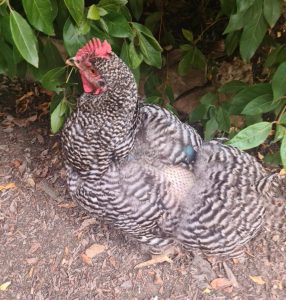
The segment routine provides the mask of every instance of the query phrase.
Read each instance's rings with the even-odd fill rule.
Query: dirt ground
[[[145,249],[119,232],[104,224],[78,207],[70,200],[65,187],[65,175],[61,159],[59,137],[50,135],[47,111],[47,104],[50,96],[37,90],[35,86],[3,81],[0,88],[0,300],[29,299],[135,299],[157,300],[173,299],[286,299],[286,234],[284,230],[265,227],[257,238],[250,243],[244,263],[233,260],[216,264],[212,268],[204,258],[198,255],[193,259],[189,253],[183,252],[173,258],[172,263],[164,263],[142,268],[134,268],[137,264],[150,258]]]

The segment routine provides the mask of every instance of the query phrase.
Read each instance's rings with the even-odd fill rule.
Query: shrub
[[[165,83],[163,91],[159,92],[157,88],[161,80],[154,71],[164,66],[169,49],[179,48],[181,56],[178,66],[178,73],[184,77],[192,67],[205,69],[207,74],[212,76],[212,69],[215,64],[208,54],[207,40],[223,40],[225,47],[224,55],[231,57],[238,54],[245,61],[250,61],[254,66],[258,65],[267,72],[252,85],[239,81],[231,81],[221,86],[214,92],[205,95],[200,99],[200,103],[189,116],[189,123],[200,121],[204,126],[205,139],[210,139],[219,134],[226,134],[232,138],[227,142],[242,149],[257,147],[268,139],[271,146],[281,151],[268,156],[268,161],[276,157],[276,163],[282,162],[286,168],[286,86],[285,82],[286,72],[286,49],[279,37],[283,31],[282,0],[252,0],[188,1],[122,0],[78,1],[68,0],[61,1],[51,0],[24,0],[18,1],[0,0],[0,45],[1,49],[0,64],[0,72],[13,76],[24,76],[28,74],[41,83],[44,88],[54,92],[50,106],[51,118],[51,128],[54,133],[61,128],[74,103],[74,99],[80,92],[77,75],[64,65],[63,55],[73,56],[77,50],[94,36],[108,40],[114,51],[130,66],[138,82],[142,73],[149,73],[145,86],[147,93],[146,102],[163,104],[173,112],[174,95],[170,84]],[[244,128],[237,128],[232,123],[233,116],[240,116],[243,120]],[[64,49],[66,54],[60,54],[59,49]],[[228,100],[222,100],[226,95]],[[179,24],[180,30],[175,29]]]

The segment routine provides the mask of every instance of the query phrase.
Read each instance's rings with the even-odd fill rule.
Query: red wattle
[[[81,73],[81,77],[84,91],[86,93],[90,93],[94,91],[95,90],[94,88],[86,78],[83,74],[84,73]]]

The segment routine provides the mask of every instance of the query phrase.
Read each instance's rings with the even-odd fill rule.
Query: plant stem
[[[9,2],[9,0],[4,0],[3,3],[1,1],[0,5],[4,4],[6,2],[8,7],[11,12],[12,10],[12,8]]]
[[[280,114],[279,115],[278,120],[277,118],[277,123],[279,123],[281,118],[282,118],[283,115],[286,111],[286,106],[285,104]]]
[[[69,80],[74,69],[75,68],[72,68],[68,75],[65,83],[68,83]]]

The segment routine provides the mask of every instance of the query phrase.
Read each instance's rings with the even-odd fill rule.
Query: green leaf
[[[276,126],[275,135],[275,139],[274,137],[273,143],[275,143],[280,140],[284,138],[285,135],[286,137],[286,128],[284,126],[277,124]]]
[[[210,118],[207,122],[205,126],[204,137],[204,139],[208,141],[212,139],[214,136],[219,127],[218,123],[216,119],[216,112],[214,108],[211,110],[210,111]]]
[[[280,45],[269,54],[265,62],[265,66],[267,67],[271,67],[275,65],[277,65],[285,61],[286,61],[286,48],[282,45]]]
[[[252,100],[259,96],[266,94],[272,94],[271,85],[267,83],[260,83],[262,84],[257,84],[243,89],[231,99],[230,113],[236,115],[240,114],[246,105]]]
[[[232,14],[230,17],[229,23],[223,33],[224,34],[225,34],[238,30],[242,29],[246,23],[245,20],[246,19],[247,19],[250,13],[249,10],[245,10],[247,11],[243,11],[236,14]]]
[[[255,53],[255,52],[261,43],[264,37],[267,30],[267,24],[263,15],[262,8],[259,8],[259,14],[258,16],[254,15],[251,20],[252,20],[248,25],[244,27],[241,37],[240,42],[240,51],[241,55],[245,60],[249,60]]]
[[[191,66],[192,67],[200,69],[203,69],[205,65],[205,58],[201,51],[196,47],[191,47],[189,51],[184,55],[182,59],[179,63],[178,67],[178,71],[179,75],[183,76],[187,75],[190,70]]]
[[[48,40],[44,46],[41,42],[40,44],[39,53],[39,68],[35,68],[31,66],[30,70],[35,78],[39,81],[41,81],[41,80],[45,73],[46,73],[50,70],[60,66],[63,66],[64,64],[63,60],[58,50],[50,40]]]
[[[243,82],[238,80],[234,80],[229,82],[228,82],[219,88],[218,90],[220,93],[229,94],[235,94],[239,92],[245,88],[247,86],[246,83]]]
[[[280,150],[280,154],[282,162],[284,169],[286,169],[286,134],[282,140]]]
[[[208,93],[204,95],[200,98],[200,103],[201,103],[208,106],[212,105],[214,102],[218,100],[218,96],[216,94],[212,93],[208,92],[210,93]]]
[[[154,37],[152,33],[147,27],[143,25],[138,23],[132,22],[131,24],[133,28],[134,29],[135,29],[139,37],[140,33],[148,40],[148,41],[153,47],[156,50],[161,52],[162,50],[161,46],[160,45],[156,39]]]
[[[121,38],[130,37],[132,36],[132,32],[128,22],[123,16],[117,13],[111,12],[110,13],[103,17],[107,27],[107,32],[112,36]]]
[[[279,123],[284,124],[286,124],[286,111],[280,118]]]
[[[70,18],[68,18],[64,26],[63,31],[63,38],[65,47],[69,55],[70,56],[74,56],[78,50],[80,48],[85,45],[88,41],[89,39],[85,36],[82,35],[78,27],[76,26],[72,23]]]
[[[282,98],[284,95],[285,97],[286,90],[286,86],[285,82],[286,78],[286,62],[282,62],[284,63],[280,64],[273,76],[271,86],[272,84],[273,96],[275,102]]]
[[[214,102],[217,101],[218,97],[216,94],[212,93],[207,93],[200,98],[200,104],[190,113],[188,122],[191,123],[202,120],[208,119],[208,113],[210,109],[210,114],[213,115],[214,113]],[[209,125],[213,123],[211,121]],[[212,117],[215,118],[215,117],[216,116]]]
[[[51,2],[50,0],[22,0],[23,6],[28,19],[31,24],[38,30],[49,35],[53,35],[55,34],[53,26],[53,22],[56,16],[56,15]]]
[[[23,61],[23,58],[19,52],[16,46],[14,44],[13,49],[13,61],[16,65],[17,64]]]
[[[62,57],[58,50],[58,49],[53,43],[51,40],[48,40],[45,45],[43,51],[44,56],[45,54],[47,68],[50,69],[63,65],[64,62]]]
[[[246,105],[241,113],[241,114],[248,115],[256,115],[274,110],[279,104],[279,103],[272,104],[273,97],[272,94],[263,94],[265,95],[261,95],[255,98]]]
[[[230,16],[233,12],[236,6],[236,1],[234,0],[220,0],[220,4],[222,13],[227,16]]]
[[[4,37],[5,41],[9,43],[10,44],[14,44],[10,27],[10,16],[8,15],[0,18],[0,35]]]
[[[104,9],[109,12],[118,12],[121,6],[123,6],[127,4],[128,0],[100,0],[97,6]]]
[[[159,96],[151,96],[144,99],[145,104],[146,103],[151,104],[162,105],[163,101]]]
[[[144,92],[147,97],[152,96],[160,96],[160,94],[157,89],[162,83],[161,77],[160,79],[159,76],[153,73],[151,73],[151,74],[147,79],[145,82],[144,87]]]
[[[69,11],[72,17],[78,26],[80,26],[81,23],[84,19],[84,0],[64,0],[65,4]]]
[[[99,20],[100,18],[100,12],[96,5],[94,4],[90,6],[88,10],[87,17],[88,19],[95,20]]]
[[[248,9],[254,4],[255,0],[238,0],[236,1],[237,5],[237,11],[239,12],[244,11]]]
[[[68,110],[68,105],[64,98],[56,107],[51,114],[51,130],[53,133],[57,133],[62,127],[64,123],[65,119],[65,115],[67,114]]]
[[[130,12],[127,6],[121,6],[119,9],[119,14],[123,16],[124,16],[125,19],[129,22],[133,21],[132,20],[132,17]]]
[[[9,15],[8,10],[7,1],[5,0],[1,0],[0,3],[0,15],[1,17],[6,16],[8,16]]]
[[[193,33],[190,31],[186,29],[182,28],[182,31],[183,35],[186,39],[187,40],[190,42],[193,42]]]
[[[19,13],[14,10],[11,10],[10,21],[10,26],[12,34],[13,40],[16,46],[20,53],[26,61],[33,65],[33,66],[38,67],[39,60],[38,53],[38,42],[30,26],[27,22]]]
[[[189,123],[193,123],[204,119],[207,119],[208,113],[208,109],[209,111],[210,106],[202,104],[199,104],[189,115],[188,121]]]
[[[162,12],[154,12],[152,13],[146,17],[145,22],[145,26],[147,26],[150,31],[154,33],[155,32],[156,32],[160,25],[160,22],[162,18]]]
[[[282,13],[282,1],[280,0],[264,0],[264,16],[271,28],[275,25]]]
[[[277,165],[282,164],[280,153],[280,151],[276,151],[278,152],[270,153],[266,154],[263,160],[267,163],[273,165]]]
[[[175,99],[172,87],[170,84],[167,84],[165,89],[165,93],[169,100],[171,104],[173,103]]]
[[[228,56],[232,55],[237,48],[238,47],[241,35],[241,31],[233,31],[235,32],[230,32],[227,36],[225,40],[225,44],[226,50]]]
[[[14,62],[13,54],[10,45],[7,44],[1,36],[0,38],[1,56],[0,55],[1,73],[7,74],[12,77],[16,75],[17,73],[16,65]]]
[[[264,142],[270,133],[272,128],[272,124],[269,122],[261,122],[253,125],[249,126],[242,130],[229,141],[226,143],[244,150],[250,149],[258,146]]]
[[[98,7],[98,10],[101,17],[106,15],[107,14],[109,13],[103,8],[102,7]]]
[[[132,69],[136,69],[140,65],[143,60],[143,56],[142,53],[138,52],[135,47],[133,42],[131,42],[129,46],[129,55]]]
[[[60,86],[65,82],[65,76],[66,68],[64,67],[59,67],[48,71],[42,78],[41,82],[42,86],[48,90],[58,92],[64,89]]]
[[[141,34],[138,35],[139,39],[139,44],[142,55],[143,53],[144,61],[149,65],[154,66],[158,68],[161,68],[162,62],[161,52],[153,48],[153,47],[145,37]]]
[[[129,52],[129,46],[126,41],[125,39],[122,45],[120,56],[120,57],[131,69],[131,64]]]
[[[134,16],[137,21],[139,20],[142,14],[143,10],[143,0],[129,0],[128,3]]]
[[[230,117],[228,112],[220,106],[220,107],[217,108],[216,117],[216,118],[218,125],[218,129],[219,129],[225,132],[229,132],[230,126]]]
[[[60,94],[54,94],[51,99],[51,101],[49,107],[50,114],[52,113],[64,97],[64,94],[62,93],[58,93]]]
[[[175,115],[178,115],[178,113],[176,109],[174,108],[175,107],[170,104],[168,102],[165,106],[166,109],[171,112]]]
[[[245,123],[247,126],[252,125],[256,123],[262,122],[263,120],[261,115],[246,115],[245,118]]]

